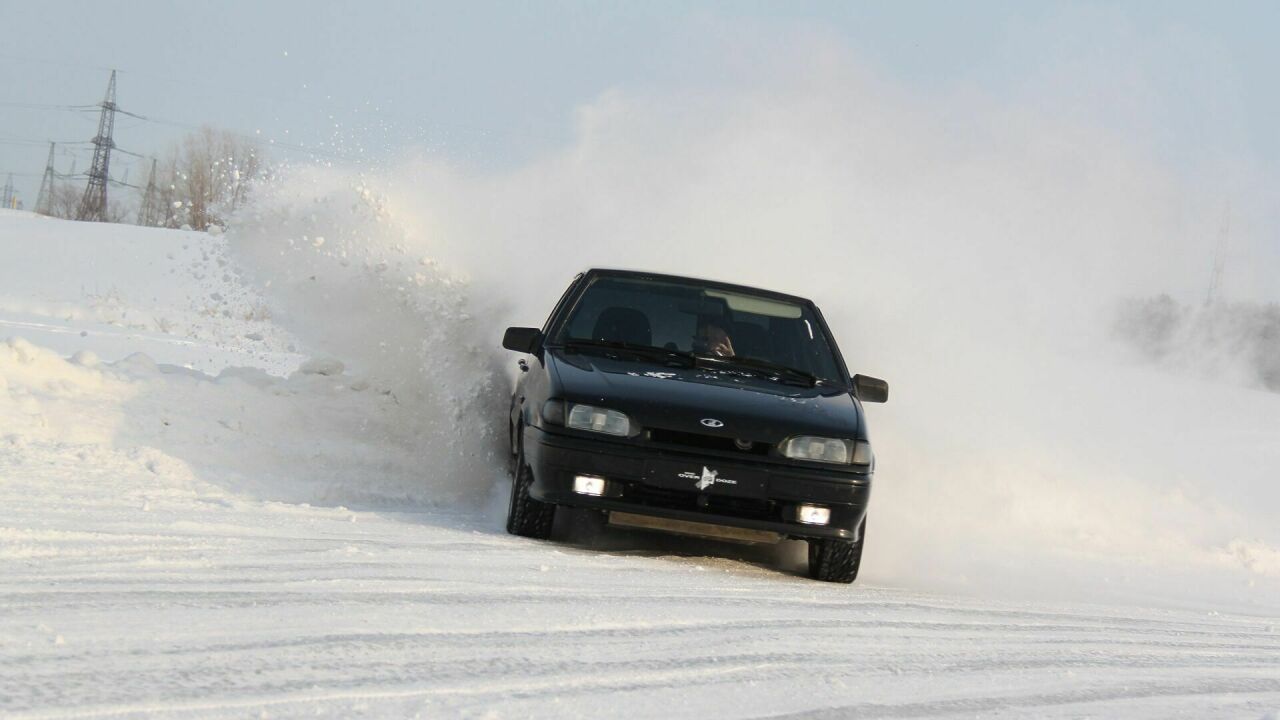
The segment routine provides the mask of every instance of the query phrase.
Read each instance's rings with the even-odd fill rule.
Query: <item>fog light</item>
[[[600,496],[604,495],[606,487],[606,479],[595,476],[578,475],[574,477],[573,489],[575,493],[593,496]]]
[[[827,525],[830,520],[830,516],[831,512],[829,508],[813,505],[803,504],[798,506],[797,511],[797,521],[801,523],[816,525]]]

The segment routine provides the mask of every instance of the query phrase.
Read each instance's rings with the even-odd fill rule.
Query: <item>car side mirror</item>
[[[542,333],[538,328],[510,327],[505,332],[503,340],[503,348],[510,350],[533,354],[538,350],[542,340]]]
[[[886,381],[873,377],[861,375],[853,375],[853,381],[855,393],[862,402],[882,403],[887,402],[889,394],[889,387]]]

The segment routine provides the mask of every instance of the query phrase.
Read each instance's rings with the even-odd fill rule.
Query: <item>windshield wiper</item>
[[[696,355],[699,362],[749,369],[771,377],[785,377],[803,382],[807,387],[813,387],[825,382],[811,373],[784,365],[768,361],[745,357],[733,356]]]
[[[693,353],[655,346],[615,341],[571,338],[564,341],[564,346],[569,349],[591,348],[596,349],[622,351],[646,358],[655,358],[667,361],[676,361],[685,366],[694,367],[696,363],[696,357]]]
[[[641,344],[616,341],[576,338],[570,338],[563,341],[564,348],[572,350],[591,349],[626,352],[643,358],[679,363],[686,367],[715,366],[745,370],[762,376],[801,382],[807,387],[813,387],[827,382],[808,372],[777,363],[745,357],[735,356],[730,357],[711,355]]]

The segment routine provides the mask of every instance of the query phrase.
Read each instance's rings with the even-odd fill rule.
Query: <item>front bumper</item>
[[[872,475],[739,461],[697,453],[638,447],[547,432],[526,426],[523,439],[526,459],[534,474],[530,493],[535,499],[553,504],[638,514],[681,521],[719,525],[762,531],[799,539],[834,538],[856,540],[869,502]],[[802,502],[830,507],[832,516],[827,526],[795,522],[795,508]],[[604,477],[610,482],[606,496],[589,496],[573,492],[573,477],[584,474]],[[708,486],[699,482],[698,474],[712,470],[719,478]]]

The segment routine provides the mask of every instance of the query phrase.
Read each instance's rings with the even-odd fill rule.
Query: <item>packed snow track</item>
[[[157,490],[144,458],[61,456],[50,451],[34,466],[5,462],[2,601],[1,714],[17,717],[61,717],[175,713],[217,717],[348,716],[639,717],[968,717],[1003,713],[1042,717],[1260,717],[1280,705],[1280,633],[1269,621],[1195,612],[967,601],[872,586],[831,587],[747,562],[718,558],[727,548],[695,544],[693,556],[671,557],[638,535],[609,553],[513,539],[483,517],[363,512],[239,500],[209,488]]]

